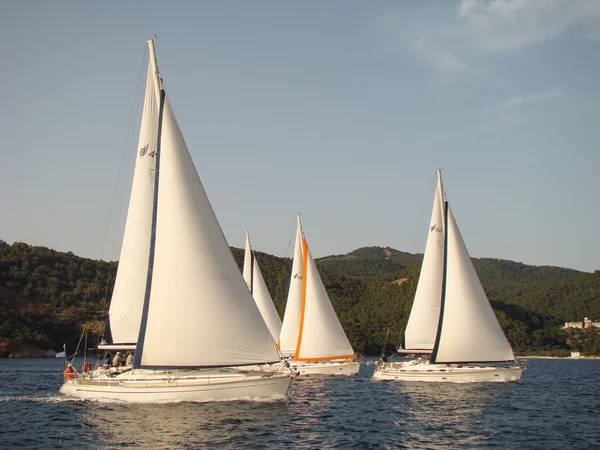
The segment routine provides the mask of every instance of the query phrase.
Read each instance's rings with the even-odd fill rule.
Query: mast
[[[444,252],[443,259],[442,282],[440,312],[436,336],[433,350],[430,362],[435,363],[439,347],[441,333],[443,320],[445,302],[446,292],[447,270],[448,229],[447,225],[448,221],[448,202],[445,198],[444,201],[443,228],[444,240]],[[438,179],[441,186],[441,174],[439,169],[438,172]]]
[[[440,195],[443,195],[443,184],[441,174],[441,169],[437,169],[436,171],[438,179],[438,183],[439,187]]]
[[[155,157],[156,161],[154,180],[154,195],[153,202],[149,260],[144,301],[142,312],[142,316],[133,367],[138,369],[141,365],[141,361],[147,324],[153,273],[156,237],[158,201],[160,164],[161,147],[162,127],[165,98],[165,93],[163,83],[158,69],[153,39],[148,39],[147,43],[149,47],[150,57],[149,63],[152,67],[156,78],[156,85],[159,92],[160,100],[158,114],[157,140]]]
[[[156,56],[154,44],[154,40],[150,38],[146,42],[149,48],[149,63],[152,66],[156,79],[157,94],[164,91],[164,87],[162,78],[159,71]],[[159,114],[159,118],[163,115]],[[162,107],[161,110],[162,112]]]
[[[302,214],[298,213],[297,214],[298,232],[302,240],[304,240],[304,235],[302,226],[301,221],[301,215]]]

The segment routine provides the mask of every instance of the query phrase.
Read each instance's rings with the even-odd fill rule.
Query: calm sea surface
[[[67,400],[56,394],[62,383],[63,359],[0,359],[0,448],[102,448],[131,447],[159,449],[170,448],[468,448],[530,449],[600,448],[600,360],[529,360],[529,367],[519,384],[452,384],[372,382],[373,359],[368,359],[362,366],[359,376],[354,378],[298,379],[293,382],[287,400],[279,402],[172,403],[168,404],[140,405],[111,402]]]

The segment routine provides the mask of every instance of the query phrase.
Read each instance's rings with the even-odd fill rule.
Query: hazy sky
[[[132,115],[147,38],[156,34],[157,60],[181,128],[205,188],[230,245],[242,247],[245,227],[250,229],[254,249],[291,258],[297,211],[302,213],[304,229],[313,257],[344,253],[368,245],[388,246],[413,253],[423,252],[431,211],[436,168],[443,167],[444,186],[471,256],[503,258],[538,265],[555,265],[589,271],[600,269],[600,239],[594,229],[600,222],[600,0],[430,1],[250,1],[96,2],[27,0],[0,4],[0,104],[0,240],[42,245],[96,259],[117,259],[125,212],[118,221],[120,199],[128,200],[140,113]],[[111,226],[107,226],[124,148],[129,168],[118,188]]]

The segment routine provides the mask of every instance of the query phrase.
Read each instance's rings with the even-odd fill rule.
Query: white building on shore
[[[563,329],[574,328],[579,329],[583,329],[600,328],[600,321],[593,321],[587,317],[585,317],[583,321],[570,322],[566,322],[564,327],[562,327]]]

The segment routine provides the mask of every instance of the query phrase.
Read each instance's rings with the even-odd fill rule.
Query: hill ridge
[[[83,327],[100,334],[106,316],[113,283],[118,263],[90,259],[40,246],[30,246],[21,242],[10,244],[0,240],[0,351],[6,355],[12,345],[28,345],[43,349],[60,349],[65,341],[70,349],[75,347]],[[474,264],[502,326],[516,351],[520,353],[545,352],[564,353],[587,340],[567,342],[568,338],[559,328],[563,323],[585,317],[600,318],[600,271],[590,273],[550,266],[535,266],[492,258],[473,258]],[[354,348],[361,354],[377,354],[384,348],[393,350],[401,341],[419,276],[422,255],[402,252],[389,247],[363,247],[343,255],[333,255],[317,259],[318,268],[333,305]],[[291,268],[291,259],[256,251],[261,270],[280,316],[284,313]],[[241,268],[244,253],[242,249],[232,247],[232,254]]]

